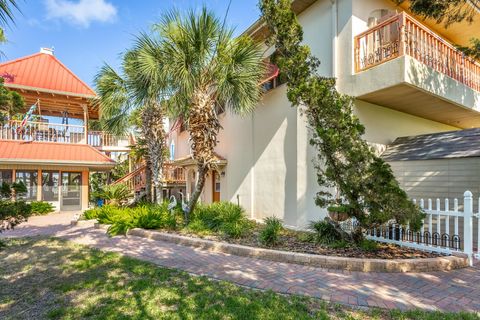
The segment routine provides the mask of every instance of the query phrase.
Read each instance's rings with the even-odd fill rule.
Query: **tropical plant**
[[[117,73],[110,65],[103,66],[95,79],[96,86],[99,97],[98,104],[101,111],[101,124],[104,129],[115,134],[123,134],[135,126],[140,130],[140,138],[143,142],[144,154],[148,169],[148,176],[146,180],[147,200],[151,201],[150,190],[150,173],[153,177],[157,192],[157,201],[160,201],[162,167],[166,152],[165,135],[163,121],[165,112],[159,102],[159,98],[150,93],[154,88],[150,83],[140,76],[137,59],[141,56],[142,47],[126,52],[123,57],[122,74]],[[136,111],[140,111],[141,122],[138,122]]]
[[[283,229],[282,221],[279,219],[275,217],[268,217],[264,219],[265,226],[264,224],[264,226],[259,234],[260,242],[264,244],[264,245],[271,246],[275,245],[278,241],[280,234],[280,233]]]
[[[235,113],[243,115],[253,111],[261,96],[262,91],[259,83],[265,72],[260,45],[247,36],[233,37],[233,30],[227,27],[211,12],[204,8],[199,13],[191,11],[184,15],[174,11],[164,15],[160,23],[153,26],[157,36],[142,35],[137,41],[139,50],[138,69],[143,77],[148,75],[151,84],[157,85],[160,89],[156,94],[168,98],[164,101],[171,114],[185,120],[190,137],[192,155],[197,164],[198,178],[196,186],[189,201],[185,214],[187,219],[193,210],[204,187],[206,174],[215,167],[215,159],[214,150],[218,141],[217,136],[221,128],[216,110],[217,105],[223,106]]]
[[[30,203],[32,215],[44,215],[52,212],[56,210],[55,209],[53,205],[51,203],[43,201],[34,201],[30,202]]]
[[[317,221],[311,221],[309,224],[308,229],[313,232],[313,240],[317,243],[321,244],[330,245],[333,243],[344,240],[350,240],[349,235],[343,232],[338,229],[331,223],[327,220],[319,220]]]
[[[190,230],[196,229],[197,230],[208,230],[214,233],[219,233],[231,238],[237,238],[243,236],[251,229],[252,225],[250,221],[246,218],[244,210],[241,206],[228,202],[216,202],[208,205],[200,204],[197,206],[192,214],[191,220],[188,225]]]
[[[117,206],[122,204],[132,195],[127,185],[119,183],[118,184],[114,184],[106,186],[99,191],[98,191],[96,195],[98,198],[106,200],[110,205]]]
[[[0,77],[0,115],[4,114],[6,118],[3,120],[8,120],[12,118],[12,116],[22,111],[25,105],[23,97],[18,93],[14,91],[8,90],[4,85],[4,78]]]
[[[420,208],[411,202],[405,191],[401,189],[389,165],[376,155],[368,144],[362,137],[365,132],[365,128],[353,113],[354,98],[340,93],[336,89],[335,79],[319,76],[317,71],[320,61],[310,53],[309,47],[303,44],[303,30],[291,8],[291,0],[261,0],[260,5],[264,20],[271,34],[268,44],[275,46],[277,53],[275,61],[285,75],[287,82],[287,97],[294,106],[300,106],[305,116],[311,135],[310,143],[318,153],[315,163],[318,184],[321,188],[315,199],[317,205],[324,207],[338,203],[339,199],[332,191],[337,190],[343,203],[347,203],[351,209],[348,213],[350,217],[355,217],[359,223],[355,227],[353,240],[361,241],[363,237],[362,228],[383,224],[393,218],[400,224],[409,224],[412,230],[418,230],[425,215]],[[331,220],[327,222],[340,231],[340,226]]]

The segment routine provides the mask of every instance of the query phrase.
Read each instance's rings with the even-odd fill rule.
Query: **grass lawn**
[[[460,314],[387,311],[375,309],[364,311],[351,309],[343,306],[328,304],[318,300],[304,297],[279,295],[274,293],[247,289],[226,282],[210,280],[204,277],[192,276],[184,272],[159,267],[152,264],[112,253],[107,253],[55,239],[34,238],[26,239],[7,240],[7,247],[0,251],[0,319],[266,319],[436,319],[480,319],[478,315],[464,313]]]

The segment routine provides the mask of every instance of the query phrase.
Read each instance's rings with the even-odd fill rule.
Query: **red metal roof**
[[[10,61],[5,62],[0,64],[0,76],[3,77],[7,86],[12,85],[12,87],[17,86],[50,91],[67,94],[68,93],[85,96],[94,96],[95,92],[86,84],[81,80],[52,54],[40,52],[35,54]]]
[[[114,161],[91,146],[86,144],[68,144],[58,143],[0,140],[0,163],[44,163],[48,163],[52,165],[61,164],[66,164],[92,166],[111,166],[116,165]]]

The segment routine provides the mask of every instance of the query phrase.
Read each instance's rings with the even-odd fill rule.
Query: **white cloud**
[[[95,21],[104,22],[110,22],[114,20],[117,14],[117,8],[105,0],[79,0],[75,1],[65,0],[46,0],[47,18],[52,19],[59,19],[76,24],[83,27],[88,27],[90,23]]]

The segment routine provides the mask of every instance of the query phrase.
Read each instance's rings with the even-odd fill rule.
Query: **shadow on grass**
[[[152,264],[113,253],[107,253],[55,239],[37,238],[7,240],[8,247],[0,253],[0,314],[1,319],[83,318],[106,319],[157,319],[161,318],[200,319],[305,319],[312,316],[312,311],[321,307],[307,308],[307,298],[285,297],[271,293],[249,290],[224,282],[211,281],[204,277],[194,277],[184,272],[158,267]]]

